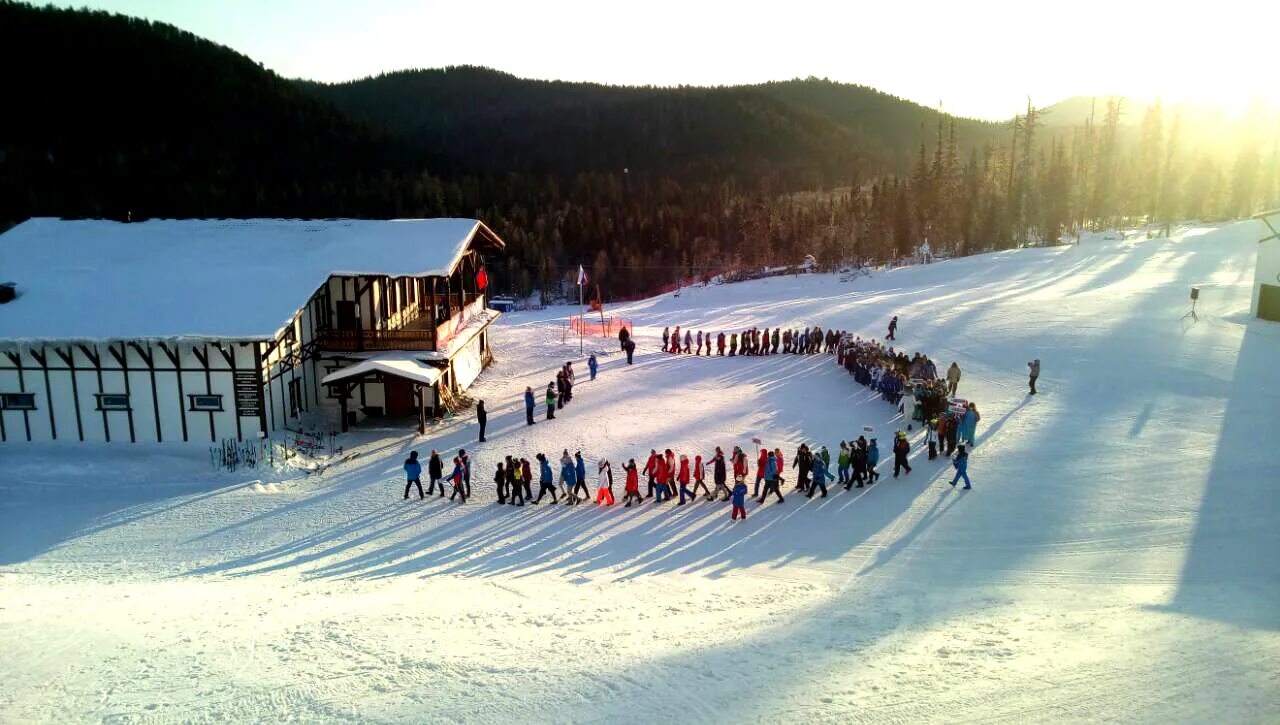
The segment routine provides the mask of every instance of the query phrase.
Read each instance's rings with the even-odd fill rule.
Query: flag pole
[[[583,278],[582,269],[580,265],[580,270],[578,282],[580,293],[580,314],[579,321],[580,355],[583,355],[583,331],[582,327],[585,323],[585,319],[583,297]]]

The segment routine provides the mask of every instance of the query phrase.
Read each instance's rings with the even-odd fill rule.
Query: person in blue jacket
[[[408,500],[411,486],[416,485],[421,500],[425,497],[420,481],[422,467],[418,459],[418,455],[417,451],[411,451],[409,457],[404,463],[403,467],[406,475],[407,481],[404,493],[404,500]]]
[[[748,490],[748,488],[744,480],[739,476],[731,493],[732,509],[731,520],[736,520],[740,518],[745,521],[747,514],[745,507],[745,501]]]
[[[534,416],[535,406],[535,398],[531,388],[527,386],[524,396],[524,401],[526,409],[526,415],[527,425],[531,426],[535,424]]]
[[[538,497],[531,502],[535,504],[539,503],[544,495],[549,492],[551,494],[553,503],[558,503],[558,498],[555,489],[553,471],[545,454],[541,453],[536,454],[536,458],[539,462],[540,472],[540,487]]]
[[[821,497],[827,497],[826,480],[835,480],[828,470],[828,463],[821,455],[813,456],[812,469],[812,473],[813,479],[808,489],[807,498],[812,498],[816,488],[820,486],[822,490]]]
[[[967,490],[971,488],[971,483],[967,473],[967,468],[968,456],[965,446],[962,444],[958,446],[956,455],[953,461],[953,466],[957,472],[950,483],[954,487],[962,477],[965,483],[963,488]]]
[[[585,464],[580,451],[575,452],[575,470],[576,482],[572,490],[572,499],[571,503],[576,504],[583,500],[578,497],[578,489],[580,489],[585,496],[585,500],[590,501],[591,495],[587,487],[586,480],[586,473]]]
[[[871,438],[867,453],[867,481],[869,484],[877,481],[880,475],[876,469],[880,456],[876,438]]]
[[[598,363],[594,354],[591,354],[588,359],[588,364],[590,375],[590,380],[594,381],[596,379],[598,368]]]
[[[779,503],[783,503],[784,499],[779,490],[778,469],[777,462],[774,453],[770,452],[767,457],[765,471],[765,484],[764,489],[757,503],[763,504],[768,495],[771,491],[776,495]]]
[[[976,404],[970,403],[964,414],[962,415],[958,429],[958,437],[963,441],[967,441],[971,448],[974,444],[976,433],[976,425],[980,420],[980,416],[976,408]]]
[[[563,452],[560,462],[561,466],[560,481],[562,492],[565,496],[566,500],[566,505],[570,503],[569,498],[577,480],[576,471],[573,460],[569,455],[566,448]]]

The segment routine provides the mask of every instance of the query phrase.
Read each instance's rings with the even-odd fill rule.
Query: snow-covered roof
[[[477,236],[500,249],[504,243],[482,223],[473,219],[331,220],[261,219],[233,220],[153,220],[133,223],[33,218],[0,235],[0,282],[16,282],[18,298],[0,306],[0,339],[66,339],[87,340],[153,338],[270,339],[332,274],[419,276],[448,275]]]
[[[327,375],[321,380],[322,384],[331,384],[343,380],[362,376],[375,371],[389,374],[409,380],[431,385],[438,381],[442,374],[442,370],[427,363],[422,353],[395,351],[373,355],[362,361],[351,366],[339,369]]]

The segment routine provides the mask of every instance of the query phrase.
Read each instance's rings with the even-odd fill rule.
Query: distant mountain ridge
[[[696,174],[724,172],[753,175],[772,171],[828,178],[846,168],[855,155],[874,167],[905,170],[922,140],[932,139],[940,118],[948,127],[953,120],[964,146],[978,145],[999,135],[1002,124],[955,118],[866,87],[812,78],[752,85],[716,87],[630,87],[574,82],[531,80],[487,68],[461,66],[438,69],[400,71],[336,85],[297,80],[300,86],[356,118],[376,124],[420,149],[427,157],[456,169],[472,164],[484,170],[504,169],[544,173],[647,167],[659,173]]]

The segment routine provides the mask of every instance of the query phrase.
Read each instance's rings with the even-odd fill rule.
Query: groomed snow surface
[[[420,438],[404,430],[360,431],[345,441],[360,456],[308,478],[215,474],[203,448],[4,447],[0,529],[0,718],[7,722],[331,721],[418,722],[1276,722],[1280,717],[1280,477],[1277,472],[1280,326],[1248,318],[1258,227],[1244,223],[1216,228],[1183,228],[1173,238],[1013,251],[888,272],[848,283],[818,275],[695,289],[611,311],[636,321],[640,347],[632,368],[607,340],[588,345],[601,353],[601,378],[589,383],[575,343],[562,344],[562,310],[508,315],[493,330],[497,361],[476,384],[490,411],[489,443],[475,446],[475,423],[454,420]],[[884,444],[898,424],[890,406],[859,387],[828,357],[675,358],[654,350],[664,324],[709,330],[820,324],[879,338],[890,315],[899,314],[901,346],[962,366],[961,394],[978,402],[982,417],[970,466],[974,491],[952,490],[949,466],[916,451],[910,476],[820,499],[751,505],[746,522],[730,523],[728,504],[498,508],[490,479],[499,456],[581,449],[589,461],[641,457],[654,447],[705,454],[759,437],[791,454],[802,440],[835,447],[871,424]],[[402,500],[401,462],[410,449],[452,451],[472,449],[476,463],[473,502]],[[525,427],[521,394],[528,384],[540,393],[566,359],[578,359],[575,401],[554,421]],[[1025,363],[1042,359],[1041,395],[1025,396]],[[1182,321],[1192,284],[1202,287],[1199,324]]]

